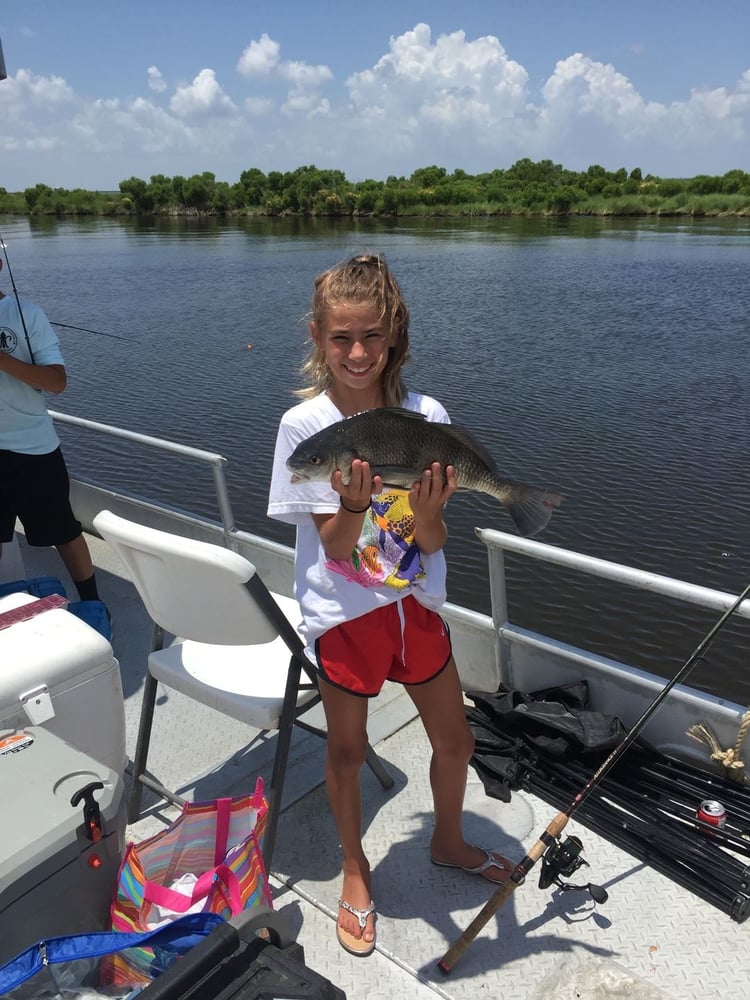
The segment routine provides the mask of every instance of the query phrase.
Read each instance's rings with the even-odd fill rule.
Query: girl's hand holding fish
[[[353,459],[351,467],[351,472],[347,482],[344,481],[344,473],[340,470],[335,470],[331,478],[331,487],[339,494],[343,508],[352,512],[364,512],[369,506],[372,495],[382,492],[383,488],[382,478],[377,475],[372,477],[369,462]]]
[[[370,507],[372,495],[383,491],[382,477],[372,476],[369,463],[355,458],[348,474],[337,468],[332,474],[330,480],[332,489],[339,494],[340,508],[336,515],[328,514],[312,514],[313,520],[317,527],[324,550],[330,559],[349,559],[362,529],[363,521]]]
[[[416,517],[433,514],[442,516],[442,508],[458,487],[454,467],[450,465],[446,466],[444,477],[440,462],[433,462],[430,467],[424,471],[420,479],[415,482],[409,494],[410,505]]]
[[[425,553],[436,552],[444,546],[447,536],[447,528],[443,520],[443,509],[448,500],[458,487],[454,467],[448,464],[443,475],[441,463],[433,462],[430,467],[424,471],[420,479],[415,482],[409,494],[409,503],[415,518],[415,538],[420,550]]]

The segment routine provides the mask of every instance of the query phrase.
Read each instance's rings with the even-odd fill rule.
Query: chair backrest
[[[256,575],[255,565],[239,554],[219,546],[137,524],[103,509],[93,520],[94,528],[113,549],[127,568],[151,618],[168,632],[184,638],[207,643],[230,645],[258,644],[272,641],[279,633],[253,597],[245,583]]]

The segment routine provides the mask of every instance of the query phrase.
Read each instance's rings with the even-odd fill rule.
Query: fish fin
[[[513,490],[509,499],[504,500],[503,504],[513,520],[520,535],[527,537],[537,534],[547,525],[555,508],[559,507],[564,498],[560,495],[537,487],[518,485]]]
[[[493,457],[483,443],[478,440],[471,431],[459,424],[437,422],[442,433],[453,438],[466,447],[475,452],[491,471],[496,471],[496,465]],[[391,413],[396,414],[400,417],[422,422],[435,423],[428,420],[424,414],[419,412],[397,407],[382,408],[379,413]],[[412,482],[417,480],[423,470],[416,471]]]
[[[386,413],[394,413],[400,416],[406,417],[424,422],[428,419],[423,413],[401,407],[385,407],[379,409],[377,412],[381,414]],[[375,411],[366,411],[370,413]]]
[[[494,459],[486,447],[475,437],[473,433],[466,428],[458,424],[451,423],[440,425],[441,430],[447,435],[455,439],[465,446],[474,451],[492,472],[496,470],[496,464]]]

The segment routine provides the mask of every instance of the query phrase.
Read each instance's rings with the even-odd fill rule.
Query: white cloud
[[[186,125],[148,99],[139,98],[126,102],[115,99],[98,100],[77,114],[71,122],[71,127],[87,151],[100,153],[127,150],[134,146],[147,153],[159,153],[171,148],[175,144],[189,139],[190,131]],[[147,176],[154,171],[146,171]]]
[[[75,101],[75,96],[72,89],[63,78],[56,76],[47,77],[37,76],[26,69],[20,69],[14,77],[9,77],[7,81],[3,83],[3,87],[9,89],[11,100],[23,101],[26,97],[34,104],[49,106],[56,106]]]
[[[627,78],[615,70],[613,66],[597,62],[577,53],[557,63],[555,70],[542,89],[542,94],[548,108],[554,108],[556,113],[578,115],[595,114],[611,124],[631,121],[637,117],[659,111],[664,106],[653,104],[647,106]]]
[[[433,45],[430,27],[420,22],[413,30],[390,40],[390,52],[381,58],[373,68],[352,75],[346,83],[355,107],[381,106],[410,104],[417,114],[422,106],[432,107],[443,99],[457,99],[458,104],[476,104],[491,109],[509,111],[522,109],[525,103],[528,74],[520,64],[510,59],[497,38],[487,36],[468,42],[463,31],[440,36]]]
[[[531,112],[526,69],[509,57],[498,39],[490,35],[469,41],[462,30],[433,39],[429,25],[420,23],[412,30],[390,40],[389,51],[370,69],[352,75],[347,81],[355,124],[362,137],[374,128],[389,129],[388,142],[394,144],[394,154],[386,172],[402,174],[428,162],[474,167],[466,152],[472,150],[485,160],[487,150],[503,145],[506,158],[521,156]],[[407,164],[401,166],[395,161],[408,157]],[[486,169],[483,162],[476,169]]]
[[[592,162],[604,162],[602,151],[617,157],[622,165],[640,165],[654,173],[675,176],[692,176],[698,173],[722,173],[734,166],[746,165],[750,145],[750,70],[742,75],[735,89],[693,90],[687,100],[669,103],[646,102],[637,92],[629,80],[612,67],[577,54],[558,62],[554,72],[542,89],[544,105],[540,112],[538,131],[539,139],[554,145],[557,159],[562,158],[570,166],[579,168],[582,155]]]
[[[369,129],[377,119],[393,122],[398,132],[397,144],[401,152],[422,150],[422,161],[434,162],[436,157],[423,152],[430,148],[448,157],[450,166],[461,151],[493,144],[490,133],[508,135],[508,123],[516,120],[514,146],[520,139],[529,113],[528,74],[520,64],[510,58],[497,38],[488,35],[469,42],[463,30],[440,36],[434,42],[428,25],[420,23],[412,30],[390,40],[390,50],[370,69],[352,75],[347,81],[355,119],[363,130]]]
[[[434,37],[427,24],[419,24],[391,40],[382,56],[338,84],[330,67],[281,58],[281,45],[265,34],[247,46],[236,66],[243,79],[222,86],[214,69],[206,68],[171,94],[157,66],[147,68],[143,96],[91,100],[79,96],[61,76],[38,76],[26,68],[0,83],[0,127],[4,152],[0,182],[11,191],[26,187],[30,175],[52,185],[109,187],[125,176],[212,171],[231,182],[248,166],[285,171],[310,162],[342,168],[352,180],[406,174],[430,163],[477,172],[510,165],[519,157],[548,158],[576,170],[597,162],[611,169],[636,166],[667,177],[721,172],[750,163],[750,68],[726,87],[695,89],[678,102],[645,101],[630,80],[613,66],[576,53],[560,59],[541,88],[531,87],[526,69],[492,35],[470,39],[462,30]]]
[[[301,61],[280,59],[280,44],[264,33],[258,41],[254,40],[244,51],[237,65],[238,71],[246,77],[262,77],[287,82],[292,84],[280,109],[285,116],[302,115],[306,116],[327,115],[330,110],[330,102],[319,95],[319,87],[333,79],[333,74],[329,66],[309,64]],[[261,107],[265,111],[264,105],[250,104],[249,108],[255,113],[255,107]]]
[[[160,70],[156,66],[152,66],[147,69],[148,85],[151,90],[157,93],[161,93],[167,89],[167,84],[164,80]]]
[[[307,117],[328,115],[331,110],[330,102],[314,93],[306,93],[301,90],[294,90],[289,93],[286,101],[281,106],[282,113],[289,115],[301,114]]]
[[[60,147],[60,141],[55,137],[38,135],[33,137],[25,138],[21,136],[12,136],[4,141],[4,148],[8,154],[13,152],[22,153],[37,153],[41,154],[51,152]]]
[[[205,68],[201,70],[191,84],[178,87],[170,102],[170,109],[181,118],[197,114],[221,113],[234,110],[235,106],[231,99],[225,94],[217,81],[214,70]]]
[[[276,105],[274,101],[268,98],[260,97],[249,97],[244,100],[243,105],[244,109],[252,116],[257,116],[266,115],[273,111]]]
[[[279,63],[278,69],[280,76],[301,87],[307,86],[315,87],[334,78],[329,66],[321,65],[315,66],[295,61]]]
[[[238,72],[246,76],[261,76],[270,74],[277,66],[279,61],[280,44],[264,33],[258,41],[253,40],[243,52],[237,65]]]
[[[38,76],[25,69],[20,69],[17,73],[0,83],[0,131],[4,156],[2,160],[2,176],[6,178],[8,169],[17,159],[12,154],[18,154],[17,162],[21,164],[16,185],[17,190],[25,187],[30,170],[24,168],[25,156],[29,154],[48,154],[62,145],[59,125],[80,106],[80,102],[66,81],[56,76],[48,77]],[[11,188],[4,178],[1,183],[7,188]],[[40,155],[39,163],[45,163],[44,155]],[[32,158],[30,165],[34,167],[37,161]]]

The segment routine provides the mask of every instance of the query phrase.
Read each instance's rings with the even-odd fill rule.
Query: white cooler
[[[126,764],[124,703],[119,666],[110,644],[101,634],[64,608],[53,608],[0,629],[0,729],[17,728],[40,725],[90,757],[122,775]],[[0,624],[5,612],[25,614],[37,599],[26,593],[13,593],[0,599]]]
[[[0,731],[0,788],[3,830],[0,843],[0,964],[41,939],[56,936],[106,930],[109,923],[109,910],[124,849],[126,819],[123,781],[119,775],[40,727],[29,726],[19,731]]]

